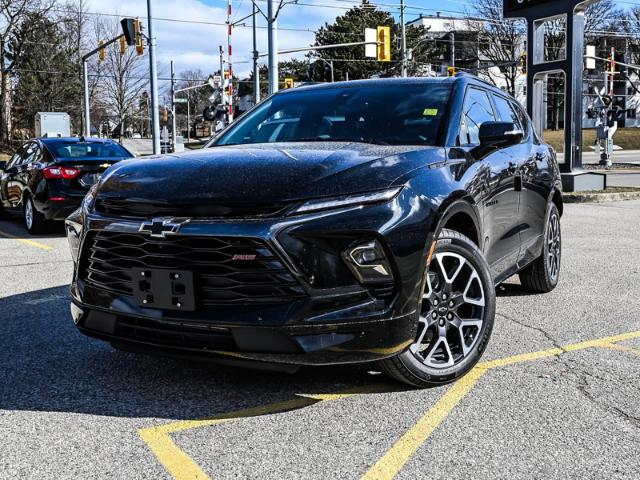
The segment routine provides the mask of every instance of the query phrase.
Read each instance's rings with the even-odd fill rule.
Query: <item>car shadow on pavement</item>
[[[389,391],[403,390],[402,386],[387,380],[380,375],[369,371],[372,367],[364,365],[303,368],[295,374],[259,371],[116,351],[109,344],[86,337],[77,331],[70,317],[68,286],[62,286],[7,297],[0,299],[0,410],[56,411],[125,417],[150,417],[172,419],[192,419],[289,400],[300,394],[318,394],[357,389],[364,393],[381,389]]]
[[[517,283],[503,283],[496,288],[496,295],[498,298],[503,297],[517,297],[532,296],[537,294],[531,292],[524,289],[523,286]]]
[[[35,235],[30,234],[26,229],[23,219],[18,217],[0,217],[0,233],[4,233],[18,239],[32,239],[36,240],[42,238],[55,238],[64,237],[66,233],[65,232],[64,222],[54,222],[51,227],[51,229],[47,233]]]

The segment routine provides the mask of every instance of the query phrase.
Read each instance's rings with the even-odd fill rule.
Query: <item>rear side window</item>
[[[476,88],[470,88],[467,92],[463,108],[462,122],[459,141],[461,146],[480,145],[479,134],[480,127],[483,123],[497,121],[487,92]]]

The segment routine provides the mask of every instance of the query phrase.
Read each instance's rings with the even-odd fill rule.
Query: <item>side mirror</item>
[[[4,171],[7,163],[6,161],[0,161],[0,171]]]
[[[479,135],[481,147],[506,147],[520,143],[524,137],[524,132],[512,122],[485,122],[480,126]]]

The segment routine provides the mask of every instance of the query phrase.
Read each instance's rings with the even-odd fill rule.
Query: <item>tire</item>
[[[420,388],[437,386],[453,382],[468,373],[479,361],[489,341],[494,324],[496,303],[495,288],[488,264],[476,245],[469,239],[458,232],[444,229],[438,239],[430,267],[425,270],[425,277],[416,317],[419,324],[416,342],[403,353],[378,362],[382,371],[395,380]]]
[[[42,214],[36,209],[30,196],[26,196],[24,200],[24,207],[23,214],[26,229],[31,235],[46,233],[51,229],[51,222],[47,221],[43,214]]]
[[[546,220],[544,235],[544,244],[542,253],[534,262],[520,272],[519,276],[522,286],[527,290],[533,293],[548,293],[554,290],[558,284],[560,276],[562,242],[560,216],[559,212],[555,204],[551,204]]]

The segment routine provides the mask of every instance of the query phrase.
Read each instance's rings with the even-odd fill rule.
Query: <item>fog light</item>
[[[374,240],[357,246],[348,250],[343,253],[343,258],[360,283],[365,284],[389,283],[394,279],[390,265],[382,247],[378,242]]]

